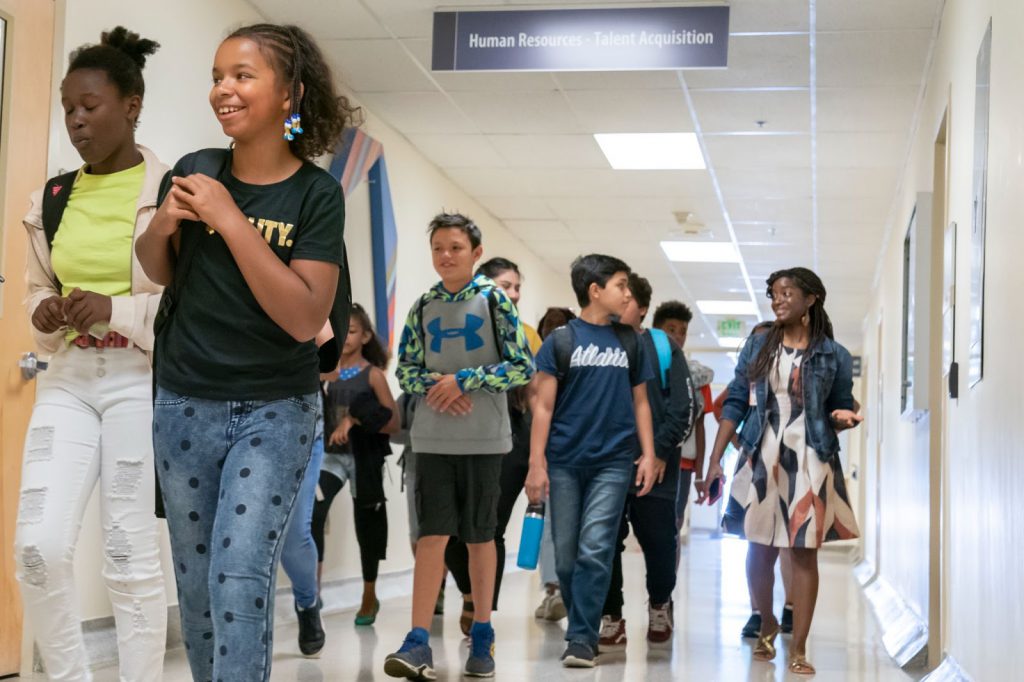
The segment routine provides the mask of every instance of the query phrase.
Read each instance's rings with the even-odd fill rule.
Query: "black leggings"
[[[625,540],[631,526],[644,554],[646,569],[646,587],[651,605],[659,605],[669,602],[676,585],[676,560],[678,541],[674,500],[651,496],[638,497],[631,493],[627,498],[622,517],[613,560],[611,580],[602,615],[608,615],[621,620],[623,604],[623,583],[622,554]]]
[[[516,502],[523,489],[529,466],[528,450],[517,448],[503,458],[500,479],[500,493],[497,509],[497,525],[495,531],[495,542],[497,557],[495,585],[492,610],[497,610],[506,554],[505,541],[505,532]],[[462,594],[471,594],[472,590],[469,569],[468,549],[465,543],[456,537],[451,537],[445,551],[445,562]]]
[[[367,582],[376,582],[378,574],[379,562],[386,558],[388,531],[386,504],[381,502],[370,505],[360,504],[359,499],[353,499],[354,522],[357,540],[359,545],[363,580]],[[329,472],[321,471],[319,478],[319,487],[325,499],[315,501],[313,511],[311,528],[320,563],[324,558],[324,531],[327,518],[332,502],[344,485],[343,481]]]

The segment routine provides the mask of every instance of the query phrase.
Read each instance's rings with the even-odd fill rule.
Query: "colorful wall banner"
[[[723,68],[727,66],[729,30],[729,6],[709,6],[477,11],[434,12],[432,68],[436,71],[522,71],[637,70]]]
[[[330,166],[330,173],[338,180],[346,200],[363,180],[367,180],[369,184],[372,256],[374,288],[374,309],[377,332],[388,344],[388,348],[393,348],[395,311],[397,232],[385,159],[382,145],[359,129],[348,129],[336,149],[334,158]]]

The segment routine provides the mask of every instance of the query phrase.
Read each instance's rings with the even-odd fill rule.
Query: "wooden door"
[[[49,125],[54,25],[54,2],[38,0],[0,0],[0,17],[3,21],[2,104],[0,111],[0,271],[6,280],[0,287],[0,676],[19,672],[22,635],[22,612],[17,586],[14,578],[13,543],[19,492],[22,447],[35,394],[34,383],[23,379],[17,363],[22,354],[34,350],[27,315],[22,302],[25,296],[24,273],[27,239],[20,220],[27,210],[29,193],[45,181]]]

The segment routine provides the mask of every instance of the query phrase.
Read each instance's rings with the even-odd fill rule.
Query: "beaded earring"
[[[294,113],[285,119],[284,124],[284,139],[291,141],[295,140],[295,135],[301,134],[304,132],[301,126],[301,117],[299,113]]]

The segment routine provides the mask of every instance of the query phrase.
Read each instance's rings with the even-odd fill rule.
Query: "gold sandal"
[[[770,661],[774,659],[776,655],[776,648],[774,643],[780,632],[781,627],[777,625],[774,631],[769,635],[760,635],[753,651],[753,656],[755,660],[764,661]]]
[[[810,676],[816,674],[816,670],[813,665],[812,666],[804,655],[791,655],[788,664],[789,671],[795,674]]]

